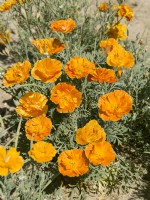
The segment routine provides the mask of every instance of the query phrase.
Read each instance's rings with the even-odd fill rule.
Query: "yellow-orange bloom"
[[[1,4],[0,7],[0,11],[3,12],[4,12],[11,9],[13,5],[17,4],[17,0],[7,0]]]
[[[134,65],[134,58],[132,53],[125,50],[122,46],[118,44],[119,45],[116,45],[114,46],[112,51],[108,54],[108,56],[106,60],[106,62],[109,66],[118,67],[132,68]]]
[[[81,145],[84,145],[98,141],[105,141],[106,139],[106,134],[104,130],[98,123],[96,120],[92,120],[88,122],[84,127],[80,128],[76,131],[76,142]]]
[[[73,149],[71,150],[67,150],[62,152],[58,157],[58,168],[60,173],[65,176],[73,177],[77,177],[87,173],[88,171],[88,167],[89,163],[87,157],[86,159],[85,152],[83,150],[77,149]]]
[[[47,107],[46,103],[48,100],[45,95],[43,95],[37,92],[31,92],[31,91],[27,93],[21,97],[19,101],[21,103],[16,107],[16,111],[21,117],[25,118],[30,117],[36,117],[40,115],[46,114],[48,109],[48,105]]]
[[[56,104],[57,104],[57,108],[56,108],[58,112],[63,113],[69,113],[74,111],[75,109],[76,108],[80,106],[81,102],[82,95],[81,92],[76,89],[75,86],[72,85],[64,82],[65,83],[61,82],[63,83],[58,83],[57,85],[53,87],[51,91],[51,95],[50,100]]]
[[[121,119],[125,114],[129,113],[132,108],[132,99],[130,95],[124,91],[122,90],[114,90],[114,91],[107,94],[102,95],[99,99],[98,101],[99,113],[99,117],[103,119],[101,120],[108,121],[117,121]]]
[[[26,61],[22,63],[20,62],[17,63],[7,70],[7,71],[4,75],[3,82],[4,86],[9,87],[7,86],[12,86],[16,84],[24,82],[28,79],[29,75],[29,72],[31,68],[31,65],[29,61]]]
[[[69,33],[75,28],[76,24],[74,20],[70,18],[69,18],[65,20],[58,20],[51,23],[50,28],[55,31],[65,33]]]
[[[66,65],[64,69],[65,69],[65,71],[70,78],[81,78],[85,77],[95,68],[95,64],[94,63],[89,61],[87,58],[83,58],[79,57],[75,56],[77,57],[74,57],[71,59],[70,60]]]
[[[7,0],[1,4],[0,7],[0,11],[3,12],[4,12],[11,9],[14,5],[22,3],[25,3],[26,0]]]
[[[127,29],[127,27],[124,23],[124,25],[120,23],[119,23],[115,25],[114,25],[111,27],[108,26],[108,29],[107,34],[109,38],[113,38],[117,40],[124,40],[128,38],[127,33],[126,35]]]
[[[108,54],[112,51],[114,46],[117,45],[118,45],[117,39],[116,41],[114,38],[108,38],[110,39],[100,41],[99,46],[100,44],[100,46],[104,51],[107,55]]]
[[[52,54],[56,54],[62,51],[63,49],[64,51],[64,44],[59,41],[58,39],[54,38],[51,38],[47,39],[43,39],[37,40],[33,40],[32,43],[42,55],[43,54],[45,53],[46,55],[46,53],[50,55]]]
[[[98,8],[100,12],[105,12],[109,10],[109,7],[107,3],[105,2],[103,2],[103,4],[102,2]]]
[[[11,147],[6,153],[6,149],[2,146],[0,144],[0,176],[7,176],[8,174],[8,172],[13,173],[18,172],[22,167],[24,163],[24,161],[22,157],[21,158],[20,153],[19,151],[18,153],[14,147]]]
[[[114,8],[117,8],[118,10],[117,16],[120,17],[125,17],[127,21],[131,21],[132,20],[134,16],[134,12],[132,8],[129,6],[125,4],[121,4],[123,5],[119,5]]]
[[[33,118],[31,119],[26,122],[25,127],[26,136],[29,140],[38,141],[44,140],[51,132],[52,127],[52,123],[50,119],[45,116],[39,116],[35,118]]]
[[[36,79],[37,80],[39,80],[46,83],[53,82],[54,82],[59,78],[61,74],[62,64],[59,60],[48,58],[44,58],[46,59],[39,60],[36,62],[31,72],[32,77]]]
[[[115,160],[115,154],[112,147],[110,143],[106,141],[102,141],[104,142],[96,142],[88,145],[85,150],[86,157],[89,159],[89,162],[96,166],[97,165],[101,164],[102,166],[106,166],[110,164],[111,162]]]
[[[10,33],[7,29],[4,33],[0,32],[0,44],[4,45],[10,42]]]
[[[91,74],[89,74],[88,79],[88,81],[96,81],[100,83],[106,82],[110,83],[114,83],[118,81],[117,80],[114,70],[103,68],[95,68]]]
[[[28,152],[29,156],[37,162],[40,163],[44,162],[48,162],[52,161],[53,157],[56,155],[56,150],[52,144],[51,143],[43,142],[45,141],[40,141],[38,142],[34,144],[33,143],[32,149]]]

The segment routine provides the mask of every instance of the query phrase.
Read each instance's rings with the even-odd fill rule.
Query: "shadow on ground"
[[[137,188],[137,192],[134,192],[132,196],[129,200],[138,200],[137,197],[140,199],[146,200],[150,200],[150,164],[148,168],[148,173],[144,176],[143,181],[142,189]],[[150,160],[150,155],[149,158]]]

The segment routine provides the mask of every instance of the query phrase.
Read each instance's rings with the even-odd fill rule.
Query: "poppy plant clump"
[[[133,142],[131,131],[135,132],[134,122],[138,128],[142,109],[138,107],[148,105],[137,101],[144,93],[140,79],[146,77],[148,72],[145,68],[144,50],[128,38],[128,25],[135,15],[132,8],[123,3],[114,6],[111,1],[102,3],[96,7],[94,17],[85,3],[83,10],[83,1],[69,1],[65,0],[55,1],[6,0],[0,7],[1,12],[12,10],[1,14],[12,15],[18,27],[18,41],[10,40],[10,32],[13,36],[13,30],[0,32],[0,41],[3,56],[11,56],[15,64],[9,67],[5,66],[0,67],[2,79],[2,89],[11,94],[16,108],[12,117],[0,117],[0,125],[2,130],[0,152],[0,176],[9,176],[2,181],[2,185],[9,185],[10,177],[16,186],[21,179],[21,185],[13,191],[13,186],[8,194],[13,193],[13,198],[18,200],[17,194],[21,191],[22,199],[52,199],[52,195],[58,197],[57,191],[64,179],[66,184],[74,190],[74,182],[82,194],[82,186],[88,187],[95,183],[100,186],[106,186],[111,189],[119,185],[124,189],[129,184],[125,177],[131,178],[130,167],[135,165],[130,165],[130,146]],[[24,197],[26,191],[31,191],[32,196]],[[145,81],[143,86],[147,88],[147,82]],[[139,94],[137,89],[141,89]]]

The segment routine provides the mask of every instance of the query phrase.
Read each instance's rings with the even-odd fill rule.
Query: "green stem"
[[[60,174],[58,171],[53,177],[52,179],[48,181],[46,185],[45,185],[41,191],[42,193],[50,183],[54,181],[53,180],[59,176]]]
[[[62,32],[62,35],[61,33],[59,34],[56,30],[55,33],[59,38],[61,42],[65,42],[64,39],[65,41],[65,36]]]
[[[17,130],[16,134],[15,147],[17,150],[18,140],[19,136],[21,127],[22,118],[20,118],[20,119]]]
[[[30,151],[32,149],[33,143],[33,133],[32,136],[30,143]]]
[[[7,135],[8,134],[8,130],[12,128],[14,125],[13,125],[8,128],[4,130],[2,130],[2,132],[0,134],[0,138],[2,138],[2,137]]]
[[[14,137],[6,143],[5,147],[7,147],[14,139],[15,141],[15,137]]]
[[[2,116],[0,114],[0,120],[1,128],[4,129],[4,124]]]

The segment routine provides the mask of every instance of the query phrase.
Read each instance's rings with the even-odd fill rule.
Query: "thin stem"
[[[32,133],[32,137],[30,141],[30,151],[32,149],[33,143],[33,135]]]
[[[5,147],[7,147],[14,139],[15,141],[15,137],[14,137],[6,143]]]
[[[31,15],[31,10],[28,10],[28,12],[24,6],[24,9],[26,16],[27,28],[28,26],[29,31],[33,38],[34,38],[34,34],[32,32],[31,25],[29,21],[29,15]]]
[[[17,130],[16,134],[15,147],[17,150],[18,140],[19,136],[21,127],[22,118],[20,118],[20,119]]]
[[[8,134],[8,130],[12,128],[14,125],[13,125],[8,128],[4,130],[2,130],[2,132],[0,134],[0,138],[2,138],[2,137],[7,135]]]
[[[60,174],[58,171],[53,177],[52,179],[48,181],[46,185],[45,185],[41,191],[42,193],[50,183],[53,182],[54,179],[58,177],[57,176],[61,175]]]
[[[1,128],[4,129],[4,124],[2,116],[0,114],[0,120]]]

